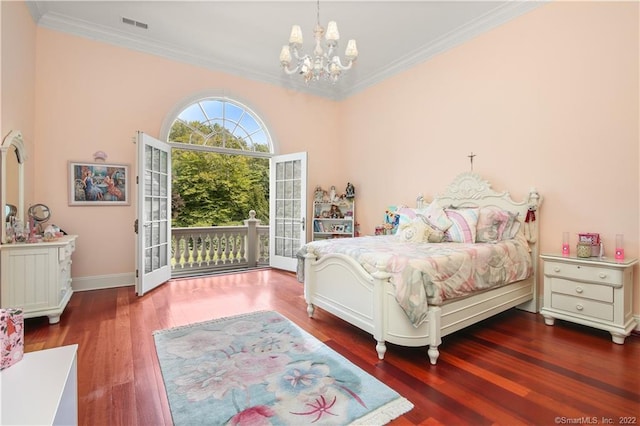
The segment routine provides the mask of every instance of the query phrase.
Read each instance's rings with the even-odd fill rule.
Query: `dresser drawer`
[[[595,318],[607,321],[613,321],[614,317],[614,305],[591,300],[560,294],[552,294],[551,308],[587,317]]]
[[[597,283],[601,283],[617,287],[622,286],[623,280],[623,271],[616,269],[612,269],[594,266],[589,266],[557,262],[550,262],[548,261],[544,263],[544,272],[545,276],[551,276],[580,281],[587,281]]]
[[[567,280],[559,278],[555,278],[551,280],[551,291],[554,293],[560,293],[581,298],[585,298],[609,303],[613,303],[614,299],[614,288],[608,285],[592,284]]]

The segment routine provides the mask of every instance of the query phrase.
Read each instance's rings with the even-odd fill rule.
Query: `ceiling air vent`
[[[122,17],[122,22],[125,24],[133,26],[144,29],[148,29],[148,24],[131,19],[130,18]]]

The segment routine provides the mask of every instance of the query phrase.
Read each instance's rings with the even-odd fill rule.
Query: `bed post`
[[[439,356],[438,346],[441,344],[441,307],[430,307],[428,312],[429,330],[429,345],[428,354],[431,364],[435,365]]]
[[[528,210],[523,224],[525,232],[525,236],[529,244],[532,260],[532,266],[533,270],[532,279],[533,294],[531,300],[520,305],[517,307],[523,310],[534,313],[539,312],[540,308],[538,289],[539,287],[538,267],[539,259],[539,247],[538,242],[539,234],[538,230],[539,208],[543,199],[535,188],[531,188],[529,192],[528,201]]]
[[[316,285],[315,269],[310,264],[318,258],[314,255],[308,253],[304,255],[304,278],[305,282],[304,287],[304,297],[307,304],[307,311],[308,317],[312,318],[316,307],[312,304],[310,299],[312,294],[315,292],[315,283]]]
[[[384,316],[387,309],[385,299],[385,284],[389,281],[391,274],[387,272],[384,264],[376,264],[376,271],[371,274],[373,278],[373,290],[372,295],[373,301],[373,336],[376,341],[376,349],[379,359],[382,360],[387,350],[385,340],[386,329],[385,331]]]

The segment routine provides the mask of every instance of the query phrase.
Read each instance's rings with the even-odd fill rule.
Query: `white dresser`
[[[78,344],[26,353],[21,361],[0,372],[0,381],[2,385],[0,391],[0,424],[5,425],[78,425],[77,366],[77,356]]]
[[[625,339],[636,326],[632,311],[633,297],[633,266],[637,263],[637,259],[629,259],[622,261],[611,259],[564,257],[560,255],[544,254],[540,256],[544,263],[544,302],[541,311],[547,325],[553,325],[556,318],[608,331],[611,335],[613,343],[624,344]]]
[[[71,284],[71,256],[75,248],[76,235],[67,235],[51,242],[6,244],[0,245],[0,308],[22,308],[25,318],[44,316],[48,316],[51,324],[57,323],[73,292]]]

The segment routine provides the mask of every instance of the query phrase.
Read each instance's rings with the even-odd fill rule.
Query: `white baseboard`
[[[135,275],[132,271],[132,273],[117,274],[97,276],[81,277],[72,277],[72,285],[73,291],[85,291],[103,289],[118,287],[130,286],[135,285]]]
[[[634,320],[635,318],[636,324],[635,331],[640,333],[640,315],[634,315]]]

